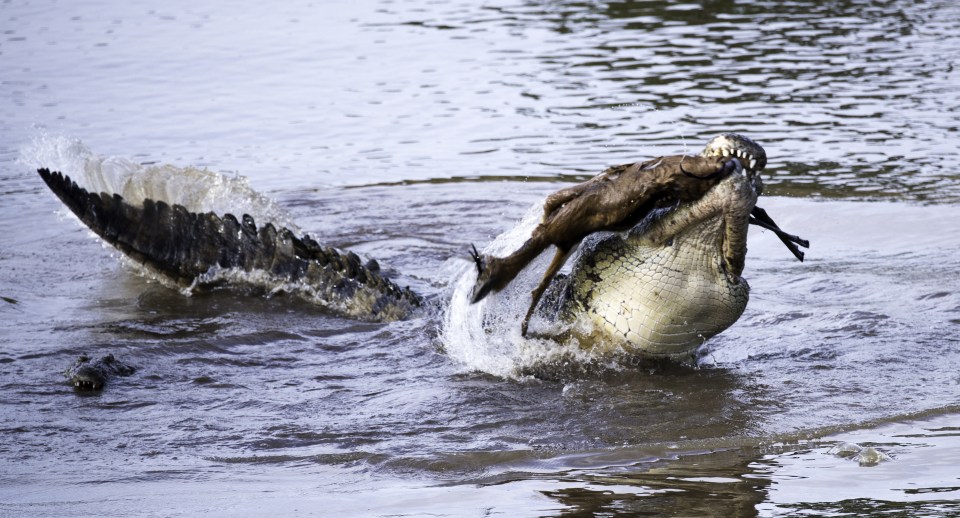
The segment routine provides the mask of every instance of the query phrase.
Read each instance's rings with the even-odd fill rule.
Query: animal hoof
[[[471,257],[475,263],[477,269],[478,275],[476,282],[471,293],[471,304],[479,302],[484,298],[494,289],[495,285],[491,270],[488,266],[488,258],[480,254],[472,244]]]
[[[476,282],[471,293],[471,303],[476,303],[484,299],[494,288],[494,281],[489,274],[489,270],[484,269],[479,274]]]
[[[471,244],[471,249],[470,254],[471,258],[474,262],[478,272],[478,275],[483,273],[485,269],[485,261],[483,256],[479,254],[475,246],[476,245]]]

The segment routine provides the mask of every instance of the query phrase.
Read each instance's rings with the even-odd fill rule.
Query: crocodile
[[[773,230],[801,261],[804,255],[795,246],[808,243],[781,230],[755,202],[763,187],[759,174],[767,162],[762,146],[743,136],[730,133],[713,138],[699,156],[676,155],[609,168],[592,179],[546,197],[543,222],[519,251],[503,259],[472,253],[479,271],[473,302],[502,289],[535,257],[552,245],[557,253],[536,291],[523,325],[523,331],[537,306],[568,330],[573,322],[590,323],[590,331],[576,335],[585,344],[603,343],[639,354],[666,355],[688,352],[736,322],[747,302],[749,288],[742,276],[748,223]],[[89,192],[62,173],[39,168],[38,173],[60,200],[100,237],[142,266],[181,287],[199,291],[228,282],[250,284],[271,290],[280,286],[336,313],[363,320],[389,322],[423,313],[425,298],[383,275],[375,260],[362,261],[356,254],[320,244],[313,237],[268,223],[258,226],[251,216],[192,212],[180,205],[147,198],[136,206],[117,194]],[[570,275],[556,276],[558,270],[582,241]],[[549,288],[552,294],[539,306],[541,295]],[[258,275],[233,275],[229,272],[252,273]]]
[[[503,258],[472,253],[479,273],[470,300],[474,303],[507,286],[526,265],[553,244],[557,250],[539,285],[532,291],[532,301],[520,327],[525,337],[530,320],[548,286],[563,296],[552,295],[554,316],[565,322],[585,324],[591,331],[580,339],[591,344],[625,344],[648,355],[685,355],[691,347],[731,326],[741,316],[749,297],[749,285],[741,276],[744,267],[748,223],[753,223],[774,231],[801,262],[805,255],[796,246],[810,246],[806,240],[783,232],[756,202],[764,186],[760,174],[767,162],[765,150],[753,140],[738,134],[723,134],[711,140],[699,156],[667,156],[640,163],[614,166],[587,181],[549,195],[544,202],[542,221],[518,250]],[[553,284],[555,275],[584,238],[604,232],[630,232],[596,237],[583,247],[570,275]]]
[[[136,368],[126,364],[116,358],[111,353],[95,361],[85,354],[79,357],[64,373],[77,392],[92,392],[102,390],[110,378],[117,376],[129,376],[136,372]]]
[[[321,245],[308,235],[297,236],[287,228],[276,228],[271,222],[258,226],[253,217],[190,212],[184,206],[146,198],[140,206],[130,204],[119,194],[91,193],[61,173],[39,168],[38,172],[49,187],[74,214],[100,237],[146,269],[182,288],[200,291],[222,285],[231,271],[257,272],[262,275],[235,276],[242,282],[266,289],[283,286],[320,305],[342,314],[364,320],[389,321],[407,318],[423,305],[423,298],[408,288],[402,288],[380,272],[379,264],[374,260],[363,262],[355,253]]]

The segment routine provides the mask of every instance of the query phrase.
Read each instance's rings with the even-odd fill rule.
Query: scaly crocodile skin
[[[583,338],[595,348],[658,356],[688,355],[706,340],[732,325],[744,311],[749,298],[749,286],[742,277],[749,215],[757,200],[756,181],[739,172],[725,179],[699,200],[679,207],[624,237],[613,235],[586,244],[572,271],[562,312],[567,321],[580,323],[574,329],[588,330]]]

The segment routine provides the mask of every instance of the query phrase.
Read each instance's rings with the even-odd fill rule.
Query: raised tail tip
[[[58,171],[52,171],[48,168],[38,168],[37,173],[50,188],[56,192],[63,189],[63,186],[69,184],[71,181],[68,176]]]

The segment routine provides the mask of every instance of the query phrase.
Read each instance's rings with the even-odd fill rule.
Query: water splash
[[[538,282],[552,254],[550,249],[533,261],[503,291],[489,295],[477,304],[470,304],[470,295],[476,279],[475,265],[461,260],[451,260],[447,265],[451,273],[449,301],[444,309],[441,339],[447,354],[466,368],[508,378],[520,379],[531,373],[540,373],[568,365],[588,365],[601,359],[572,339],[562,343],[550,339],[523,337],[520,333],[520,325],[530,303],[530,292]],[[503,256],[517,249],[531,234],[542,216],[542,203],[537,202],[515,226],[497,237],[481,251],[485,254]],[[529,329],[535,333],[540,323],[535,316]],[[556,328],[556,323],[549,323],[549,327]]]
[[[259,225],[271,222],[299,233],[299,229],[288,214],[273,201],[251,188],[246,178],[241,176],[228,177],[218,173],[191,167],[179,167],[172,165],[142,165],[124,157],[101,157],[92,152],[78,139],[43,134],[36,137],[20,151],[19,163],[32,169],[47,168],[64,173],[89,191],[119,194],[129,203],[139,205],[146,199],[162,200],[172,204],[179,204],[193,212],[213,212],[219,215],[230,213],[239,216],[245,213],[253,216]]]

